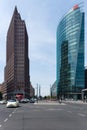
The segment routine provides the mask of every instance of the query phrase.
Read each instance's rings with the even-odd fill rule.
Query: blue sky
[[[59,22],[64,14],[69,11],[69,9],[73,7],[74,5],[79,3],[83,1],[80,0],[0,0],[0,82],[1,84],[4,80],[4,68],[6,64],[6,38],[7,32],[13,13],[15,5],[17,6],[18,10],[21,15],[21,18],[25,20],[28,34],[29,38],[29,48],[30,68],[30,77],[32,85],[36,88],[36,84],[38,83],[41,87],[41,94],[44,95],[48,95],[50,92],[50,84],[51,86],[54,82],[56,78],[56,33]],[[87,4],[87,0],[83,0],[84,4],[84,11],[86,12],[85,16],[87,17]],[[85,55],[87,55],[87,51],[86,50],[87,46],[86,44],[87,40],[86,35],[85,38]],[[87,67],[87,62],[86,58],[87,56],[85,56],[85,64]],[[86,17],[85,21],[85,25],[87,25],[87,19]],[[87,30],[85,30],[85,34],[87,34]]]

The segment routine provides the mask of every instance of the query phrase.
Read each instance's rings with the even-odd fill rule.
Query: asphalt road
[[[28,104],[21,104],[21,107],[15,108],[6,108],[6,106],[4,105],[0,105],[0,130],[87,130],[87,104],[68,104],[64,105],[60,104],[56,105],[58,104],[51,105],[53,104],[34,104],[26,103]]]

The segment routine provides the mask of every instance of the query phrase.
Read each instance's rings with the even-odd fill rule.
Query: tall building
[[[57,96],[62,96],[68,98],[81,98],[81,90],[85,87],[84,76],[84,14],[82,5],[78,4],[80,5],[75,5],[69,12],[64,15],[59,24],[57,30]]]
[[[87,89],[87,65],[85,68],[85,89]]]
[[[7,33],[7,37],[6,54],[6,59],[5,76],[5,82],[7,90],[7,98],[9,98],[13,97],[17,95],[23,95],[25,97],[29,97],[29,87],[30,81],[29,70],[29,66],[28,49],[28,36],[26,27],[25,22],[26,21],[22,20],[20,15],[17,10],[17,8],[16,6],[10,23],[10,25]]]
[[[34,98],[35,94],[35,90],[32,85],[30,81],[30,98]]]
[[[55,97],[56,99],[57,95],[56,86],[56,81],[52,84],[51,91],[51,97]]]

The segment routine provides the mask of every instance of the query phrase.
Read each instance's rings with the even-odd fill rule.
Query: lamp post
[[[37,84],[37,104],[38,102],[38,82]]]
[[[52,97],[52,91],[51,93],[52,89],[51,91],[51,84],[50,87],[50,101]]]

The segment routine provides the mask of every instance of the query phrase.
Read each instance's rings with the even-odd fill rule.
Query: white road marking
[[[79,116],[85,117],[85,115],[81,113],[78,113]]]
[[[14,114],[16,112],[17,108],[10,114],[9,114],[8,118],[6,118],[3,122],[5,122],[3,123],[7,122],[9,117],[11,117],[13,113]],[[0,129],[2,126],[1,121],[0,123]]]
[[[13,115],[11,114],[8,116],[11,117]]]
[[[12,113],[14,114],[14,110]]]
[[[15,113],[18,108],[17,108],[11,113],[14,114]]]
[[[19,108],[15,108],[14,113],[15,111]]]
[[[6,122],[7,122],[8,118],[7,118],[3,121]]]
[[[35,111],[41,111],[39,110],[32,110]]]
[[[50,111],[58,110],[59,111],[64,109],[57,109],[49,108],[51,109],[46,109]]]
[[[72,113],[72,111],[67,111],[68,113]]]

